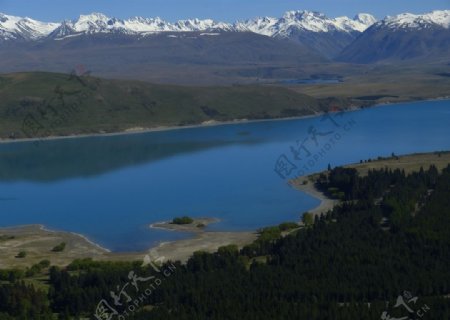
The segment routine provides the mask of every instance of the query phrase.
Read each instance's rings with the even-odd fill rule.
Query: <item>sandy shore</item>
[[[218,221],[218,219],[210,218],[195,219],[196,225],[174,226],[166,222],[156,223],[151,228],[160,228],[177,232],[192,232],[192,238],[176,241],[162,243],[158,246],[142,252],[127,252],[121,253],[111,252],[90,240],[85,236],[76,233],[50,230],[41,225],[30,225],[0,228],[0,269],[21,268],[31,267],[43,260],[49,260],[54,266],[66,266],[76,259],[89,258],[102,261],[144,261],[145,256],[150,253],[153,259],[161,258],[174,261],[179,260],[185,263],[195,251],[215,252],[219,247],[231,244],[241,247],[251,243],[257,238],[257,234],[253,232],[208,232],[202,227],[197,227],[198,223],[210,224]],[[52,252],[53,248],[63,242],[67,244],[63,252]],[[20,251],[26,251],[26,258],[16,258]]]
[[[379,159],[375,159],[370,162],[357,163],[345,165],[344,167],[356,169],[361,176],[366,176],[369,170],[374,170],[389,169],[394,170],[398,169],[403,170],[408,174],[412,172],[420,170],[420,168],[428,169],[430,165],[435,165],[440,172],[450,164],[450,151],[439,151],[441,152],[423,153],[417,153],[384,158]],[[339,200],[330,199],[314,187],[314,183],[320,172],[306,176],[295,178],[288,182],[291,186],[320,200],[322,202],[315,208],[308,211],[314,215],[320,215],[327,212],[332,209],[335,205],[339,203]],[[303,183],[307,180],[307,184]]]
[[[320,200],[320,204],[315,208],[307,211],[315,216],[319,216],[333,209],[333,207],[339,203],[339,200],[330,199],[321,192],[315,188],[313,179],[310,176],[295,178],[288,183],[293,187],[314,197]],[[304,181],[307,181],[307,184],[303,184]]]
[[[45,228],[41,225],[30,225],[26,226],[20,226],[0,229],[0,268],[24,267],[28,267],[44,259],[51,261],[52,265],[58,265],[63,266],[78,258],[91,258],[105,255],[109,252],[100,246],[88,240],[86,237],[68,232],[53,231]],[[53,252],[52,249],[62,242],[66,243],[66,247],[63,252]],[[26,258],[16,258],[17,254],[22,251],[26,252]]]
[[[170,260],[179,260],[185,263],[194,252],[201,251],[212,253],[217,251],[219,247],[232,244],[236,245],[240,248],[253,242],[257,237],[256,232],[210,232],[205,229],[208,225],[221,221],[216,218],[195,218],[191,224],[181,225],[173,224],[170,222],[161,222],[150,225],[150,228],[155,228],[178,232],[185,232],[192,233],[193,237],[189,239],[161,243],[159,246],[150,250],[151,256],[160,258],[165,261]],[[201,227],[198,225],[204,225]]]
[[[212,253],[217,251],[219,247],[232,244],[236,245],[240,248],[251,243],[257,239],[256,232],[204,232],[197,232],[193,238],[189,239],[162,243],[157,247],[150,250],[152,257],[157,257],[161,258],[165,261],[170,260],[179,260],[185,263],[194,252],[201,251]]]

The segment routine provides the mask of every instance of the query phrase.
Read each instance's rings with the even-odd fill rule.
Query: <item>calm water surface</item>
[[[177,130],[131,135],[57,140],[35,143],[0,144],[0,227],[27,224],[43,224],[52,229],[71,231],[84,234],[94,241],[114,251],[146,249],[162,241],[184,238],[187,234],[148,229],[148,225],[153,222],[169,220],[176,216],[218,217],[223,221],[209,228],[213,230],[253,230],[260,227],[300,219],[300,214],[319,204],[317,200],[288,186],[287,179],[301,173],[320,171],[330,164],[334,166],[380,156],[450,149],[450,101],[435,101],[385,106],[342,114],[333,114],[330,118],[320,117],[282,121],[272,121]],[[275,171],[278,158],[286,164],[285,170]]]

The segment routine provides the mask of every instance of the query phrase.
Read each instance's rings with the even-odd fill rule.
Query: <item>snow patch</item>
[[[219,36],[222,34],[218,33],[201,33],[200,36]]]
[[[380,22],[380,25],[386,25],[391,28],[395,29],[399,29],[412,28],[421,29],[434,26],[442,27],[446,29],[450,29],[450,10],[446,10],[442,11],[435,11],[425,14],[419,15],[408,13],[404,13],[399,15],[386,17],[383,21]]]

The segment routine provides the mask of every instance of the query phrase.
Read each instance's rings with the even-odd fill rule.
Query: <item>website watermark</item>
[[[289,147],[289,151],[280,155],[276,161],[274,171],[283,179],[289,179],[306,175],[310,171],[315,168],[317,164],[329,154],[353,128],[357,124],[355,120],[349,117],[347,113],[338,108],[334,107],[331,112],[326,113],[318,119],[319,125],[315,124],[308,127],[305,136],[297,140],[294,144]]]
[[[176,267],[173,263],[163,264],[166,259],[163,256],[157,257],[152,250],[149,254],[144,257],[142,267],[149,266],[155,273],[155,275],[144,277],[139,276],[134,270],[128,273],[128,281],[125,285],[116,287],[116,290],[110,292],[110,299],[102,299],[97,306],[94,315],[95,319],[102,320],[112,320],[114,319],[123,320],[127,318],[141,307],[145,301],[149,299],[157,288],[161,286],[165,280],[175,273]]]
[[[423,319],[426,314],[431,310],[428,305],[419,303],[418,297],[413,297],[412,293],[408,291],[404,291],[403,294],[398,296],[396,302],[393,307],[388,310],[383,312],[380,319],[385,320],[412,320]],[[395,317],[390,315],[395,312]],[[388,305],[389,308],[389,302]]]

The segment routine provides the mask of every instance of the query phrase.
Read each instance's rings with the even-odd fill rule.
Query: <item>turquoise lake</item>
[[[184,238],[187,234],[149,229],[149,224],[185,215],[196,217],[216,217],[222,220],[208,230],[243,231],[300,219],[302,213],[317,205],[319,201],[290,187],[286,182],[297,175],[323,170],[330,164],[334,166],[382,156],[442,150],[450,150],[450,100],[441,100],[383,106],[346,113],[335,113],[311,118],[276,121],[268,121],[182,129],[138,134],[0,144],[0,223],[1,227],[29,224],[42,224],[51,229],[77,232],[113,251],[146,250],[159,242]]]

